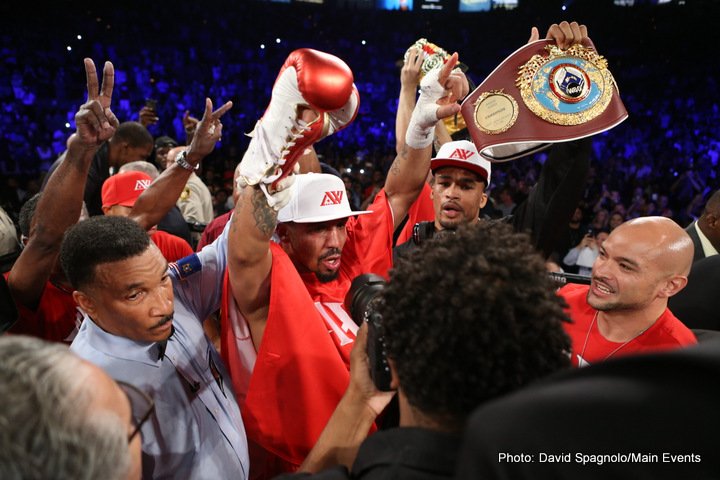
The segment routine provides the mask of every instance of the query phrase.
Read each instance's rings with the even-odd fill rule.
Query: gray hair
[[[118,173],[121,173],[129,171],[139,171],[145,173],[150,176],[153,181],[159,176],[159,171],[155,165],[147,161],[143,160],[139,160],[124,164],[119,168]]]
[[[129,466],[127,427],[121,419],[111,413],[87,415],[92,396],[92,386],[84,384],[76,374],[83,362],[64,345],[21,335],[0,337],[0,390],[4,399],[0,412],[0,478],[5,480],[24,479],[119,479],[127,477]]]

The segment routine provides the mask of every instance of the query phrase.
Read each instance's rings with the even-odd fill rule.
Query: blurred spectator
[[[506,185],[501,187],[498,193],[497,197],[499,201],[494,205],[496,209],[500,211],[502,217],[504,217],[512,214],[516,206],[516,205],[513,199],[512,192],[511,188]]]
[[[578,266],[578,275],[590,276],[592,272],[592,267],[599,253],[599,249],[609,234],[608,230],[603,230],[596,232],[591,232],[587,233],[580,243],[573,248],[569,250],[562,260],[563,264],[571,266]]]
[[[614,211],[616,212],[611,213],[608,223],[608,228],[610,231],[614,230],[614,229],[625,221],[624,214],[623,216],[620,212]]]
[[[3,426],[0,459],[0,476],[4,479],[45,478],[135,480],[141,479],[141,457],[139,427],[152,413],[153,403],[145,394],[131,385],[113,381],[106,372],[74,355],[64,346],[21,335],[0,336],[0,385],[6,405],[0,410],[0,422]]]

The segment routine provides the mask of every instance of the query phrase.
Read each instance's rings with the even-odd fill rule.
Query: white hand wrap
[[[299,173],[299,163],[293,169],[293,173],[279,181],[275,186],[275,190],[272,194],[268,189],[270,184],[263,181],[254,183],[249,183],[247,178],[242,175],[239,175],[236,182],[239,190],[249,185],[258,185],[265,196],[269,206],[278,211],[290,202],[294,188],[295,174]]]
[[[437,113],[439,106],[436,102],[446,94],[444,88],[438,81],[443,66],[442,64],[433,69],[424,76],[420,84],[420,95],[412,114],[406,134],[406,144],[410,147],[416,149],[421,149],[427,147],[432,143],[434,136],[434,128],[438,120]]]

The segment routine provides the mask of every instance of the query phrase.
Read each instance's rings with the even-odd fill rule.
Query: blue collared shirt
[[[150,342],[139,342],[110,334],[99,327],[87,316],[70,348],[81,357],[101,367],[113,378],[131,383],[151,395],[155,402],[155,413],[142,429],[143,478],[176,478],[191,479],[224,478],[247,478],[249,466],[247,440],[238,404],[228,375],[217,352],[204,334],[201,321],[220,306],[223,276],[227,258],[227,227],[219,238],[200,252],[178,262],[180,267],[169,268],[175,297],[174,332],[167,342],[163,360],[159,354],[159,344]],[[183,274],[182,265],[188,265]]]

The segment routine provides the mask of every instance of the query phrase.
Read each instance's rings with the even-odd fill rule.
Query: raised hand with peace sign
[[[194,167],[206,156],[212,152],[217,142],[221,140],[222,136],[222,124],[220,119],[232,106],[232,102],[228,101],[213,112],[213,102],[208,98],[206,98],[205,105],[205,110],[202,118],[197,125],[195,132],[187,152],[187,161]]]
[[[119,123],[110,108],[111,98],[114,85],[114,70],[111,62],[106,62],[103,69],[103,80],[100,88],[95,65],[91,59],[86,58],[84,62],[87,81],[87,100],[79,109],[75,117],[77,131],[68,139],[68,148],[54,170],[50,172],[33,217],[33,227],[27,244],[13,267],[9,281],[13,297],[17,304],[33,312],[31,318],[25,319],[21,318],[14,333],[34,334],[49,340],[60,341],[72,339],[75,333],[75,304],[71,294],[55,296],[52,302],[44,300],[45,292],[58,291],[47,287],[51,276],[54,285],[60,285],[63,292],[73,290],[61,274],[57,260],[61,242],[65,231],[78,221],[91,165],[100,145],[111,137]],[[51,329],[44,325],[45,320],[54,324]]]
[[[110,107],[114,83],[114,67],[110,61],[104,63],[102,86],[98,85],[98,76],[93,60],[85,57],[84,62],[87,81],[87,101],[83,104],[75,115],[76,131],[69,143],[79,141],[81,145],[87,148],[99,147],[105,141],[112,137],[119,122]]]
[[[130,217],[147,229],[155,225],[174,205],[186,184],[189,177],[203,158],[212,152],[216,144],[222,137],[222,124],[220,119],[232,106],[232,102],[227,102],[213,112],[213,104],[210,99],[206,98],[204,115],[199,122],[191,143],[187,150],[178,154],[175,160],[175,164],[171,164],[143,193],[136,202],[131,213]]]

